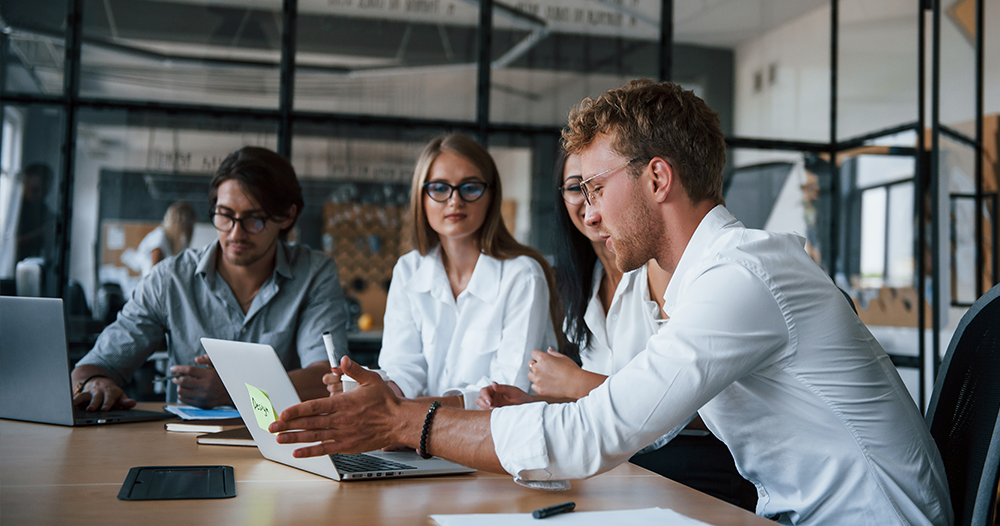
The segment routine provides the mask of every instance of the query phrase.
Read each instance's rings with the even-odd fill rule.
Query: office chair
[[[978,299],[963,317],[952,338],[938,375],[926,417],[926,421],[942,455],[950,490],[956,526],[985,526],[994,524],[1000,459],[1000,420],[997,413],[1000,408],[1000,305],[1000,284]]]

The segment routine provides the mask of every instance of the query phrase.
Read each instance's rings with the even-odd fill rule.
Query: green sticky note
[[[266,393],[259,389],[249,384],[245,384],[249,392],[251,404],[253,410],[258,424],[261,429],[268,431],[268,426],[277,419],[276,413]]]

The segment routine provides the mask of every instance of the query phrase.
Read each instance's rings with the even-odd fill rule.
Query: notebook
[[[267,345],[202,338],[202,343],[261,453],[267,459],[338,481],[472,473],[473,469],[435,457],[424,459],[412,451],[383,452],[377,451],[352,455],[338,454],[307,458],[294,458],[291,453],[304,444],[279,444],[266,427],[274,417],[290,406],[300,403],[300,399],[283,366],[272,348]],[[254,403],[265,415],[259,420],[254,408]]]
[[[197,444],[210,445],[239,446],[256,447],[249,429],[242,425],[240,427],[233,429],[198,435],[197,440]]]
[[[62,299],[54,298],[0,296],[0,418],[70,426],[80,426],[157,420],[173,417],[169,413],[137,410],[126,410],[103,412],[87,412],[72,406],[72,388],[67,350]]]

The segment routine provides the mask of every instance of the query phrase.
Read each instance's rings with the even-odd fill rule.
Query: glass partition
[[[906,0],[893,0],[874,3],[861,0],[844,0],[839,3],[840,20],[839,24],[837,125],[838,141],[906,124],[914,124],[918,120],[919,30],[920,4]]]
[[[2,117],[2,154],[0,158],[0,260],[0,279],[2,294],[58,297],[60,255],[58,234],[60,218],[63,155],[61,146],[65,127],[65,113],[61,107],[46,105],[19,105],[10,104],[0,106]]]
[[[732,134],[736,136],[783,140],[828,142],[830,138],[830,66],[831,9],[828,0],[812,0],[792,2],[777,0],[763,0],[756,2],[709,3],[705,2],[674,2],[674,34],[676,43],[731,49],[734,56]],[[678,47],[673,56],[679,62]]]
[[[586,97],[595,97],[607,90],[639,77],[659,78],[660,1],[656,0],[635,0],[628,2],[569,2],[558,0],[536,0],[518,3],[512,8],[494,2],[490,102],[490,119],[495,122],[542,125],[564,126],[570,109]]]
[[[418,2],[390,0],[363,0],[359,1],[300,2],[297,26],[295,100],[295,110],[461,120],[475,120],[479,10],[476,2]]]
[[[80,95],[85,97],[268,108],[278,108],[282,25],[282,0],[241,0],[218,3],[177,0],[84,0]]]
[[[63,80],[66,31],[65,27],[67,2],[63,0],[40,0],[31,2],[5,2],[0,11],[0,20],[6,25],[0,33],[0,75],[2,92],[39,95],[59,95],[63,93]]]
[[[974,121],[976,109],[976,63],[975,28],[976,24],[975,1],[954,2],[942,5],[941,29],[940,72],[938,79],[940,83],[940,104],[939,108],[941,123],[948,126]]]

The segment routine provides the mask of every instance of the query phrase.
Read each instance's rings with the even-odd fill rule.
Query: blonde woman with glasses
[[[433,399],[449,406],[475,409],[479,390],[495,381],[529,390],[528,366],[532,350],[558,346],[554,323],[561,319],[554,303],[554,280],[551,267],[536,250],[518,243],[505,227],[501,215],[502,190],[498,171],[488,151],[471,139],[457,133],[430,141],[417,160],[411,191],[412,251],[401,257],[394,268],[387,301],[379,365],[397,397]],[[330,391],[339,391],[337,372],[328,376]]]

